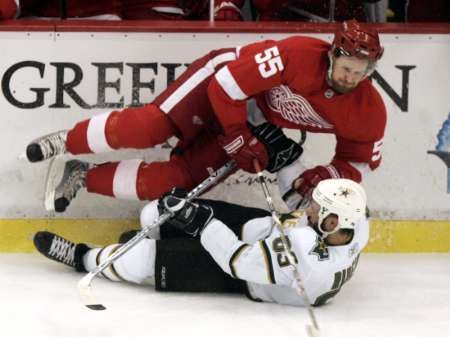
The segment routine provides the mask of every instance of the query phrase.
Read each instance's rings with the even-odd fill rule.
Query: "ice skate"
[[[91,164],[77,160],[65,161],[61,159],[55,158],[50,164],[48,171],[46,182],[45,197],[45,209],[48,211],[64,212],[79,190],[85,186],[85,180],[87,172],[91,165]]]
[[[40,231],[35,234],[33,238],[34,245],[40,253],[48,258],[74,268],[78,271],[82,272],[86,272],[83,263],[82,258],[86,252],[90,249],[86,244],[76,244],[53,233],[46,231]]]
[[[37,162],[45,160],[53,157],[59,155],[66,153],[66,146],[67,132],[66,130],[62,130],[41,137],[34,140],[27,146],[26,151],[26,156],[29,162]]]

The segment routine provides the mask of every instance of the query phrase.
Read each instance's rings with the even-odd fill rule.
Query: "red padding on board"
[[[337,23],[280,22],[263,22],[259,21],[255,22],[251,21],[239,22],[216,22],[211,24],[207,21],[176,21],[175,25],[173,21],[127,20],[121,21],[78,20],[10,20],[0,21],[0,31],[45,31],[68,32],[167,32],[214,33],[218,32],[225,33],[256,33],[333,33],[336,27]],[[450,34],[450,23],[389,23],[385,24],[370,24],[381,33],[392,34]]]

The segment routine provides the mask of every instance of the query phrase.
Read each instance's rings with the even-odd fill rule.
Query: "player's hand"
[[[174,188],[171,192],[167,193],[158,200],[158,208],[160,214],[167,212],[171,213],[172,217],[166,222],[169,224],[181,230],[194,237],[200,235],[203,230],[211,220],[214,215],[212,208],[206,205],[196,203],[189,201],[185,198],[187,194],[185,190]]]
[[[248,125],[254,135],[266,146],[269,158],[266,170],[272,173],[274,173],[287,166],[299,158],[303,151],[302,147],[294,141],[286,136],[281,128],[267,122],[257,126]]]
[[[292,186],[282,197],[282,198],[290,210],[294,210],[300,208],[306,208],[309,204],[311,200],[312,196],[312,192],[319,182],[322,180],[331,178],[329,171],[323,166],[318,166],[304,171],[298,178],[293,181]]]
[[[216,5],[214,9],[215,20],[222,21],[242,21],[241,11],[240,10],[235,4],[230,1],[222,0],[218,0],[220,1],[216,1]]]
[[[256,172],[253,163],[255,159],[257,159],[262,169],[266,169],[268,162],[268,154],[266,148],[248,128],[244,126],[239,126],[227,132],[227,135],[218,137],[219,143],[230,157],[235,160],[239,168],[252,173]]]
[[[301,207],[307,206],[311,200],[313,190],[317,186],[320,181],[331,178],[329,171],[323,166],[317,166],[313,168],[305,171],[300,175],[298,179],[294,181],[293,186],[302,199],[301,202]]]

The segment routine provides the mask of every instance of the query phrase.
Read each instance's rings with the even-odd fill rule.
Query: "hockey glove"
[[[175,188],[169,193],[159,199],[158,203],[158,207],[160,214],[163,212],[168,212],[172,214],[172,217],[166,222],[170,225],[177,228],[194,237],[200,235],[203,230],[213,217],[214,215],[213,211],[211,207],[186,200],[185,197],[180,197],[181,193],[179,192],[184,190]]]
[[[282,200],[283,199],[290,209],[304,208],[308,206],[311,200],[312,196],[312,192],[319,182],[323,180],[332,178],[330,173],[325,166],[317,166],[313,168],[305,171],[293,182],[292,187],[289,191],[282,196]]]
[[[216,1],[216,5],[214,9],[215,20],[222,21],[242,21],[241,11],[240,10],[233,2],[224,0],[218,0],[220,1]]]
[[[303,153],[303,148],[297,143],[285,135],[281,128],[269,123],[264,123],[256,127],[249,124],[249,126],[253,133],[266,147],[269,159],[266,170],[272,173],[276,172],[295,161]]]
[[[238,166],[242,169],[248,172],[255,173],[256,171],[253,162],[256,158],[257,159],[262,169],[266,169],[268,162],[268,154],[266,148],[252,133],[247,127],[244,126],[240,127],[236,127],[230,131],[224,136],[218,136],[219,143],[230,157],[235,160]]]

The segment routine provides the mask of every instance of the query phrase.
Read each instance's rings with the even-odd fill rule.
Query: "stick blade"
[[[306,325],[306,330],[309,337],[321,337],[320,331],[318,329],[311,325]]]
[[[101,304],[94,304],[92,305],[84,305],[88,308],[92,310],[106,310],[106,307]]]
[[[97,311],[106,309],[106,307],[98,302],[93,294],[92,289],[90,284],[92,279],[92,278],[91,274],[89,274],[84,277],[78,282],[78,289],[81,300],[86,307],[92,310],[96,310]]]

